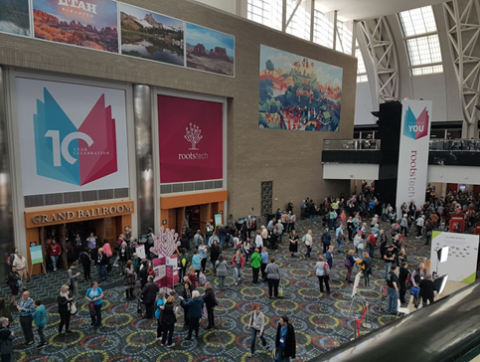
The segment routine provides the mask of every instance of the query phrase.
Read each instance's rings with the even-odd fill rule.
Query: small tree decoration
[[[177,248],[182,243],[178,239],[178,233],[176,233],[174,229],[167,228],[166,231],[162,225],[159,231],[156,235],[153,235],[154,246],[150,248],[150,252],[151,252],[159,257],[163,256],[167,258],[174,254]]]
[[[200,141],[203,137],[201,134],[201,130],[198,126],[190,124],[190,130],[187,126],[186,129],[186,134],[184,137],[187,141],[191,142],[193,148],[189,148],[189,150],[197,150],[199,149],[195,147]]]

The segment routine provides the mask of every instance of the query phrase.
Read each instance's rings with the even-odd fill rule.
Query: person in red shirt
[[[59,244],[53,239],[48,248],[48,252],[47,253],[50,258],[52,262],[53,269],[56,273],[57,269],[57,264],[60,254],[61,256],[62,250],[60,244]]]
[[[368,236],[369,254],[372,259],[374,254],[375,248],[377,241],[374,234],[374,231],[372,231]]]

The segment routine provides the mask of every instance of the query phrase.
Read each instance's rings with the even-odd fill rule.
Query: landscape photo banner
[[[16,92],[21,166],[23,192],[24,196],[83,191],[123,188],[129,188],[128,157],[128,147],[126,125],[125,90],[21,78],[16,78]]]
[[[223,103],[161,95],[158,95],[158,120],[160,163],[160,178],[161,184],[223,179]]]
[[[402,102],[402,119],[400,131],[400,142],[397,177],[397,185],[396,204],[399,220],[401,217],[401,206],[405,201],[408,205],[413,200],[418,208],[424,205],[425,200],[429,152],[430,130],[430,117],[432,113],[432,101],[408,100]]]
[[[34,37],[40,39],[104,51],[118,53],[119,49],[118,44],[117,21],[117,2],[109,0],[32,0],[33,6],[34,30]]]
[[[190,68],[234,77],[235,49],[235,40],[234,36],[230,35],[189,23],[187,22],[185,36],[187,49],[187,67]]]
[[[26,36],[30,36],[30,27],[29,4],[29,0],[0,0],[0,32],[17,35]]]
[[[438,276],[448,275],[448,280],[453,281],[467,283],[474,283],[476,279],[477,262],[479,243],[479,236],[477,235],[443,232],[433,231],[431,249],[431,253],[430,272],[438,272]],[[442,263],[438,263],[438,258],[437,251],[448,245],[448,257],[446,262]]]
[[[338,132],[340,127],[340,123],[342,92],[343,68],[318,61],[266,46],[261,44],[260,53],[260,76],[259,113],[259,128],[305,131]]]
[[[185,63],[184,50],[184,22],[164,15],[126,4],[120,2],[121,42],[121,52],[122,54],[184,67]]]

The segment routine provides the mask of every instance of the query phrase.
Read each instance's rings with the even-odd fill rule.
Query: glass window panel
[[[321,45],[329,48],[333,48],[333,39],[334,27],[332,23],[324,16],[324,14],[318,11],[315,11],[314,24],[314,42]]]
[[[273,28],[278,30],[282,30],[282,0],[248,0],[247,13],[247,18],[254,21]]]
[[[399,15],[401,24],[403,29],[404,35],[408,37],[437,31],[433,10],[431,6],[424,7],[402,12]]]

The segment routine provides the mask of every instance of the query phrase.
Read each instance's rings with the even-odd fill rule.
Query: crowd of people
[[[385,265],[384,276],[388,298],[388,312],[397,315],[398,302],[407,303],[406,296],[409,288],[416,307],[433,303],[434,288],[432,275],[427,274],[423,263],[413,270],[409,268],[405,237],[414,231],[417,238],[425,238],[426,245],[431,241],[432,230],[446,229],[452,214],[464,215],[467,223],[475,222],[480,198],[470,193],[449,193],[443,198],[430,200],[419,208],[413,203],[400,205],[400,216],[390,204],[381,204],[374,194],[373,186],[364,185],[362,192],[349,196],[329,197],[317,206],[309,197],[300,203],[300,220],[312,220],[315,231],[322,230],[320,239],[315,241],[312,229],[301,235],[297,235],[295,207],[293,201],[288,202],[285,211],[278,210],[265,226],[256,227],[257,220],[249,216],[237,223],[230,214],[226,226],[214,227],[213,220],[208,223],[204,235],[199,230],[194,235],[186,224],[181,233],[181,246],[178,251],[179,286],[168,295],[156,283],[150,255],[142,261],[135,252],[136,241],[129,233],[121,234],[112,251],[108,243],[98,243],[93,233],[85,242],[79,241],[78,261],[73,262],[67,272],[67,283],[61,287],[57,301],[60,318],[59,333],[71,333],[69,326],[70,316],[76,312],[76,304],[79,299],[78,280],[82,274],[78,267],[82,264],[84,280],[91,283],[84,297],[88,304],[93,327],[102,325],[102,303],[105,293],[96,281],[91,281],[91,264],[96,265],[99,282],[106,280],[114,265],[123,276],[126,300],[132,300],[139,297],[145,309],[145,317],[157,320],[157,339],[167,348],[172,347],[178,314],[183,310],[183,327],[189,330],[186,339],[198,338],[201,318],[206,318],[208,330],[215,327],[215,308],[218,304],[212,283],[207,281],[205,275],[207,267],[218,277],[218,288],[224,291],[227,276],[233,276],[236,286],[243,279],[242,270],[248,267],[252,268],[252,284],[265,283],[268,298],[283,298],[283,289],[280,285],[282,270],[276,262],[275,254],[278,247],[287,244],[291,258],[299,256],[304,260],[317,259],[311,274],[318,279],[320,293],[331,294],[330,276],[332,268],[346,267],[345,281],[351,284],[354,273],[360,273],[365,287],[369,287],[374,258]],[[26,287],[28,273],[25,257],[16,250],[10,255],[11,267],[7,282],[12,292],[11,303],[18,308],[26,345],[34,344],[32,324],[37,326],[40,339],[38,349],[47,345],[42,331],[45,326],[45,309],[40,300],[32,300]],[[279,322],[275,341],[276,361],[283,361],[295,357],[295,331],[287,316],[283,316]],[[264,337],[265,318],[261,305],[256,305],[248,319],[248,327],[253,331],[249,357],[255,356],[256,338],[260,338],[264,348],[270,349]],[[47,251],[56,272],[61,249],[60,245],[53,240]],[[7,333],[9,317],[2,318],[0,309],[0,341],[11,341],[12,334]],[[153,230],[149,230],[143,242],[152,243]],[[5,301],[0,299],[0,306],[5,305]]]

